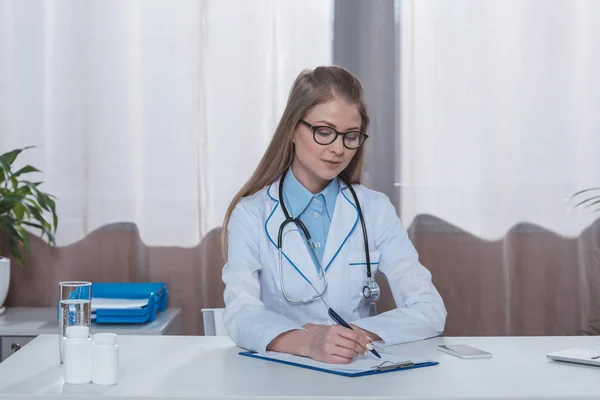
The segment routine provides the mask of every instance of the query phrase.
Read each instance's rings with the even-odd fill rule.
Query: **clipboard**
[[[245,351],[238,355],[279,363],[318,371],[348,377],[358,377],[398,371],[401,371],[432,366],[439,364],[439,362],[427,360],[421,361],[400,360],[396,361],[369,359],[370,367],[353,369],[351,364],[342,365],[322,363],[308,358],[280,353],[272,353],[278,356],[272,356],[260,354],[255,352]]]

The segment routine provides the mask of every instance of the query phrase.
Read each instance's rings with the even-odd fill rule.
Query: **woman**
[[[225,308],[224,323],[232,339],[240,346],[257,352],[274,351],[294,354],[332,363],[349,363],[359,354],[366,354],[373,340],[382,340],[387,345],[422,339],[440,334],[444,328],[446,312],[442,299],[432,283],[429,271],[419,263],[418,256],[389,199],[383,194],[367,189],[359,184],[369,121],[363,97],[362,86],[355,76],[341,67],[319,67],[301,73],[293,84],[285,110],[272,139],[256,170],[231,203],[225,217],[222,241],[227,262],[223,270]],[[398,308],[375,316],[368,315],[378,290],[368,273],[368,264],[372,277],[378,270],[386,276]],[[351,324],[352,330],[336,324],[328,314],[329,307]]]

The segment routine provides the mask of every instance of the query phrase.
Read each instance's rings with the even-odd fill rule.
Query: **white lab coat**
[[[432,283],[429,271],[418,262],[418,255],[387,196],[358,185],[353,186],[361,205],[367,229],[373,275],[377,270],[385,275],[389,283],[397,308],[375,316],[369,316],[369,303],[362,297],[362,289],[367,281],[364,243],[360,220],[349,189],[340,180],[340,188],[323,255],[322,265],[326,270],[328,285],[325,297],[329,305],[347,321],[379,335],[389,345],[432,337],[442,333],[445,324],[446,310],[440,295]],[[323,302],[317,299],[305,304],[292,304],[282,295],[281,284],[282,276],[287,295],[295,300],[314,296],[315,291],[299,272],[312,281],[319,291],[324,287],[324,280],[318,276],[316,268],[300,233],[293,223],[287,224],[284,233],[283,249],[285,254],[280,275],[278,264],[277,238],[279,227],[285,218],[278,201],[278,181],[253,195],[242,199],[233,211],[228,228],[229,247],[228,260],[223,269],[222,277],[226,286],[224,294],[225,305],[224,324],[235,343],[246,349],[264,353],[268,344],[281,333],[302,327],[306,323],[333,324]]]

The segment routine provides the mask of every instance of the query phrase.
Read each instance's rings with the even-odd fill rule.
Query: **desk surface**
[[[364,377],[350,378],[239,356],[239,350],[227,337],[175,336],[123,336],[119,338],[121,363],[119,384],[115,386],[77,385],[62,384],[61,368],[58,364],[57,335],[41,335],[0,365],[0,398],[18,398],[22,400],[54,398],[58,396],[73,396],[88,399],[197,399],[241,398],[298,399],[364,398],[427,399],[457,398],[470,399],[597,398],[600,394],[600,368],[555,362],[546,358],[546,353],[567,348],[590,345],[600,342],[598,337],[546,337],[438,338],[386,348],[386,352],[421,358],[428,358],[441,362],[435,366]],[[443,343],[466,343],[494,353],[491,359],[463,360],[436,350],[436,346]]]
[[[5,313],[0,316],[0,336],[36,336],[42,334],[54,334],[58,332],[58,322],[57,309],[52,307],[7,307]],[[158,312],[154,321],[150,323],[142,324],[99,324],[91,323],[91,329],[92,333],[104,332],[113,332],[122,335],[146,335],[181,334],[181,309],[168,309],[163,312]]]

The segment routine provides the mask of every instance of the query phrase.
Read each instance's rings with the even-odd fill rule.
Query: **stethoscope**
[[[315,251],[316,247],[307,228],[300,219],[291,217],[283,200],[283,186],[285,177],[287,173],[286,168],[280,179],[278,192],[280,205],[285,217],[279,228],[277,244],[279,255],[279,268],[280,282],[283,294],[287,301],[295,304],[306,303],[318,298],[323,298],[328,286],[326,272],[323,267],[322,263]],[[309,279],[306,279],[317,294],[298,300],[291,299],[286,292],[282,273],[283,243],[283,233],[285,226],[290,223],[294,223],[302,231],[312,253],[319,265],[320,274],[323,278],[323,290],[319,291]],[[371,268],[368,239],[366,227],[360,204],[356,194],[352,186],[345,177],[339,175],[340,180],[349,188],[356,206],[361,224],[363,234],[367,271],[367,283],[362,289],[362,293],[363,297],[373,303],[379,299],[380,295],[380,290],[379,286],[372,275]]]

